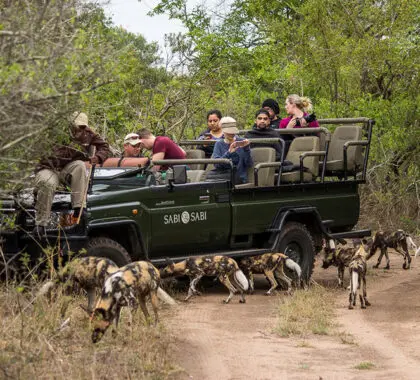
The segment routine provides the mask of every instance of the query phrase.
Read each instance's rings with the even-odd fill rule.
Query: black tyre
[[[278,247],[278,252],[283,253],[299,264],[302,270],[302,280],[308,284],[314,267],[315,254],[314,243],[311,235],[305,225],[295,222],[288,222],[281,231]],[[296,278],[295,274],[291,272],[287,267],[285,271],[288,276],[292,278]]]
[[[115,241],[109,238],[100,237],[90,239],[87,249],[87,255],[91,256],[108,258],[113,261],[116,265],[120,267],[124,266],[132,261],[128,253],[124,247]]]

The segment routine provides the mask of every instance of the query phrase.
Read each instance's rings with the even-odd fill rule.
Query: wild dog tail
[[[246,277],[242,270],[238,269],[234,272],[234,275],[232,276],[235,283],[241,290],[245,292],[248,291],[249,285],[248,279]]]
[[[55,281],[47,281],[40,289],[37,293],[36,296],[36,298],[43,296],[44,296],[54,288],[57,284]]]
[[[415,252],[415,256],[417,255],[418,249],[416,245],[412,239],[411,236],[407,235],[406,237],[406,241],[408,250],[413,249]]]
[[[300,265],[291,259],[289,258],[288,258],[284,260],[287,267],[295,272],[298,278],[298,280],[297,282],[299,287],[301,284],[301,279],[302,271]]]
[[[356,294],[358,288],[358,284],[359,274],[357,270],[358,269],[353,268],[351,272],[352,280],[351,285],[352,283],[352,287],[351,292],[354,294]]]
[[[164,302],[169,305],[173,306],[177,305],[175,300],[166,292],[160,287],[158,287],[157,294],[158,298],[163,302]]]

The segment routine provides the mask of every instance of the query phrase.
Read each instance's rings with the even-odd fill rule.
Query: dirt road
[[[420,259],[415,260],[411,270],[405,271],[401,269],[402,259],[391,254],[391,271],[375,270],[368,278],[368,297],[373,306],[365,310],[347,310],[348,291],[337,291],[336,312],[340,330],[350,335],[281,338],[273,332],[276,322],[276,310],[279,306],[278,298],[285,295],[268,297],[263,295],[266,284],[262,280],[255,295],[248,296],[246,305],[238,303],[236,296],[228,306],[221,303],[226,291],[218,286],[207,289],[204,296],[194,298],[190,303],[180,305],[168,325],[174,333],[176,360],[184,370],[179,379],[333,379],[420,379]],[[317,262],[313,278],[322,285],[335,287],[336,271],[334,267],[324,271]],[[364,368],[363,362],[374,365],[369,369],[356,369],[357,364]]]

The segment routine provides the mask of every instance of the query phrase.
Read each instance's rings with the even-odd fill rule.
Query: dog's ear
[[[173,269],[175,264],[169,257],[165,257],[165,259],[167,266],[169,266],[170,269]]]

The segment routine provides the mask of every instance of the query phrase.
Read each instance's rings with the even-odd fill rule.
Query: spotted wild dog
[[[366,307],[371,305],[367,299],[366,282],[366,277],[367,265],[366,261],[367,253],[363,245],[364,244],[360,244],[352,260],[349,265],[350,281],[349,308],[349,309],[353,309],[356,304],[357,292],[360,287],[362,287],[362,294],[359,294],[362,309],[365,309]]]
[[[244,294],[248,289],[248,281],[245,275],[239,268],[235,260],[226,256],[201,256],[199,257],[192,257],[177,263],[171,263],[160,271],[161,277],[164,278],[174,276],[187,275],[190,279],[190,284],[187,297],[186,296],[185,301],[189,300],[194,294],[199,295],[200,293],[196,288],[197,284],[203,276],[216,276],[219,280],[230,292],[228,298],[224,300],[225,304],[229,302],[235,293],[240,292],[240,303],[246,303]]]
[[[284,266],[296,272],[298,280],[297,283],[299,287],[301,283],[301,269],[299,265],[282,253],[266,253],[266,254],[244,258],[239,261],[239,266],[247,277],[249,278],[250,290],[251,294],[254,290],[254,281],[253,274],[264,274],[270,283],[271,287],[266,293],[266,295],[270,295],[278,286],[278,281],[283,280],[288,286],[287,290],[290,294],[292,281],[284,272]]]
[[[63,283],[68,288],[73,287],[74,283],[78,285],[87,292],[88,300],[88,306],[79,305],[90,314],[93,310],[95,304],[96,290],[102,288],[108,276],[114,273],[118,270],[118,266],[114,262],[109,259],[105,258],[90,256],[92,257],[86,257],[76,258],[68,262],[58,273],[57,279],[54,281],[50,281],[43,285],[43,286],[37,295],[42,295],[47,293],[53,288]]]
[[[372,267],[378,268],[384,255],[385,255],[386,259],[386,264],[385,269],[390,269],[390,262],[387,248],[393,248],[397,252],[404,257],[403,269],[409,269],[411,264],[411,258],[409,252],[409,247],[412,246],[416,247],[414,243],[409,234],[408,234],[402,230],[398,230],[393,233],[386,231],[387,232],[380,231],[376,233],[371,244],[369,255],[367,257],[368,261],[375,253],[379,248],[381,252],[378,258],[377,264]]]
[[[337,267],[338,273],[338,285],[344,288],[344,276],[345,268],[348,267],[353,258],[355,254],[357,249],[353,247],[347,246],[337,248],[335,243],[333,239],[329,239],[328,241],[324,241],[324,256],[322,266],[322,268],[327,269],[332,265]]]
[[[92,322],[93,326],[92,339],[93,343],[97,343],[103,336],[110,325],[115,321],[115,328],[118,327],[121,309],[125,305],[136,309],[139,303],[148,324],[150,321],[150,316],[146,304],[146,297],[150,296],[155,318],[155,325],[158,321],[158,297],[157,293],[160,288],[160,278],[159,271],[151,263],[144,261],[137,261],[120,268],[117,272],[113,273],[105,282],[99,299],[92,315]]]

